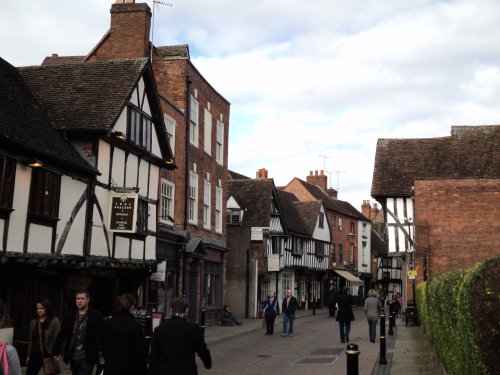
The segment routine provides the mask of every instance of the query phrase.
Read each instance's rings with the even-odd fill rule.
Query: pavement
[[[386,321],[386,365],[380,359],[380,323],[377,327],[377,342],[373,344],[365,344],[368,334],[368,326],[356,324],[364,318],[363,308],[355,306],[354,310],[356,319],[351,328],[351,342],[355,343],[360,342],[359,347],[360,353],[358,359],[359,373],[375,375],[398,375],[402,374],[409,375],[417,374],[422,375],[447,375],[443,368],[437,359],[428,340],[425,336],[422,328],[411,325],[406,326],[403,318],[396,319],[396,325],[393,330],[393,335],[388,335],[389,329],[388,314]],[[263,331],[262,319],[240,319],[242,325],[230,327],[215,325],[205,327],[205,341],[209,347],[227,339],[245,335],[258,331]],[[301,310],[296,312],[296,319],[312,318],[313,310]],[[328,309],[316,309],[314,319],[328,319]],[[62,375],[71,375],[70,369],[62,363]],[[27,368],[23,368],[24,375]],[[347,363],[347,359],[342,361]]]

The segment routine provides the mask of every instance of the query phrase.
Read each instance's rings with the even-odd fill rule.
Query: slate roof
[[[271,215],[271,204],[275,190],[273,179],[241,179],[239,180],[228,180],[228,195],[234,197],[243,210],[245,209],[242,221],[242,226],[265,227],[269,227]]]
[[[92,62],[48,65],[18,68],[23,77],[40,102],[43,102],[51,116],[56,129],[64,130],[107,131],[111,129],[131,95],[133,89],[145,68],[148,62],[148,58],[138,58]]]
[[[241,179],[250,179],[250,177],[248,177],[239,173],[235,172],[236,171],[227,170],[228,175],[228,179],[232,180]]]
[[[413,196],[414,181],[420,179],[461,179],[472,178],[483,179],[500,179],[500,125],[490,125],[488,126],[451,126],[451,136],[447,137],[412,139],[379,139],[377,143],[371,193],[372,197],[383,196]]]
[[[376,256],[384,256],[388,254],[388,246],[387,244],[377,231],[372,228],[371,231],[370,242],[372,254]]]
[[[45,162],[50,162],[78,169],[81,172],[93,174],[98,173],[76,151],[62,135],[54,129],[52,121],[43,105],[33,95],[17,69],[0,57],[0,144],[18,154],[38,158]]]

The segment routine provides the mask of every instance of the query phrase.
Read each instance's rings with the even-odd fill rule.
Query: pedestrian
[[[283,300],[282,306],[283,318],[283,329],[282,336],[284,337],[288,334],[291,338],[293,335],[294,324],[295,316],[295,311],[297,310],[298,304],[297,300],[292,294],[292,290],[287,290],[286,296]]]
[[[385,288],[381,287],[379,293],[379,297],[382,309],[386,308],[385,307],[386,294],[384,289]]]
[[[22,375],[20,363],[18,355],[16,349],[11,345],[4,342],[0,342],[0,374],[3,375],[7,374],[12,375]],[[0,329],[3,328],[5,318],[6,310],[4,302],[0,299]]]
[[[397,317],[399,317],[401,313],[402,300],[402,296],[400,292],[398,291],[396,294],[395,298],[396,302],[396,313]]]
[[[101,340],[102,352],[104,359],[104,374],[109,375],[147,375],[148,371],[147,367],[145,337],[141,325],[134,318],[133,312],[137,304],[135,296],[129,293],[121,294],[117,299],[117,312],[110,318],[103,321],[102,325]]]
[[[329,317],[335,317],[335,312],[337,308],[336,306],[337,302],[337,294],[335,286],[332,284],[330,284],[330,288],[328,294],[328,303],[329,313]]]
[[[339,323],[341,343],[349,342],[349,337],[351,322],[355,319],[353,314],[352,305],[353,299],[349,292],[349,287],[344,286],[340,295],[338,295],[337,303],[338,305],[338,311],[336,319]]]
[[[376,330],[378,319],[381,309],[381,305],[376,293],[372,288],[368,293],[368,297],[365,301],[364,306],[364,310],[368,321],[369,329],[369,338],[372,343],[375,343],[376,335]]]
[[[76,291],[75,297],[76,311],[72,311],[65,316],[61,324],[61,329],[58,335],[53,350],[56,361],[60,361],[63,344],[67,344],[62,361],[69,363],[73,375],[91,375],[94,367],[98,361],[98,352],[99,338],[103,316],[101,312],[89,306],[90,298],[88,290],[84,289],[80,289]]]
[[[228,326],[241,325],[242,323],[238,321],[238,320],[234,315],[232,312],[231,308],[229,305],[225,305],[224,304],[223,309],[221,316],[221,325],[224,326]]]
[[[197,375],[197,368],[195,358],[195,352],[203,362],[205,368],[211,369],[211,357],[210,352],[205,343],[202,332],[199,326],[187,320],[188,306],[181,298],[173,298],[171,305],[171,318],[166,320],[159,326],[154,331],[149,362],[150,366],[149,370],[151,375],[161,375],[172,374],[193,375]]]
[[[53,347],[57,336],[60,330],[60,323],[58,318],[53,315],[53,310],[50,301],[46,298],[42,298],[36,301],[36,310],[37,318],[30,321],[30,332],[28,344],[28,355],[26,360],[27,366],[26,375],[37,375],[39,371],[43,366],[43,358],[53,358]]]
[[[272,335],[274,331],[274,325],[276,317],[280,314],[280,309],[278,301],[276,297],[276,292],[270,291],[267,299],[263,306],[263,312],[265,317],[266,327],[266,335]]]

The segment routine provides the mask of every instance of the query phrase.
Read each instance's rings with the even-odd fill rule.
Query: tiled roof
[[[25,67],[19,69],[24,79],[39,101],[45,104],[57,130],[84,130],[107,131],[113,126],[130,96],[148,61],[146,58],[112,60],[106,61]]]
[[[80,63],[84,61],[85,57],[86,56],[65,56],[51,55],[53,56],[48,56],[43,59],[42,65],[56,65],[72,63]]]
[[[309,232],[306,224],[302,217],[302,216],[295,203],[299,202],[298,198],[294,194],[287,192],[283,190],[277,190],[278,201],[278,205],[280,213],[287,231],[298,234],[308,236],[312,235]]]
[[[295,202],[294,204],[302,219],[305,225],[306,230],[308,235],[312,236],[316,227],[317,222],[319,213],[320,213],[321,203],[320,201],[311,201],[307,202]]]
[[[166,59],[190,59],[190,57],[189,48],[187,44],[182,44],[184,45],[165,46],[157,47],[156,48],[161,56]]]
[[[228,175],[228,179],[232,180],[243,179],[250,179],[250,177],[248,177],[239,173],[235,172],[236,171],[227,170]]]
[[[414,139],[379,139],[377,145],[371,192],[371,196],[412,196],[413,192],[414,181],[420,179],[431,179],[500,178],[500,125],[491,125],[489,126],[453,126],[449,137]]]
[[[370,245],[371,243],[371,250],[374,256],[380,256],[387,255],[388,251],[388,247],[386,242],[382,239],[378,233],[378,232],[373,229],[371,229],[371,234],[370,239],[371,237]]]
[[[59,164],[73,168],[77,168],[85,173],[97,173],[54,128],[52,121],[43,105],[33,96],[18,70],[0,57],[0,142],[3,147],[10,147],[15,152],[21,155],[25,153],[31,157],[35,157],[52,163]]]
[[[241,179],[239,180],[228,180],[228,195],[233,196],[245,211],[243,215],[242,225],[246,226],[263,227],[269,227],[270,223],[271,212],[272,204],[271,204],[275,189],[273,179]]]

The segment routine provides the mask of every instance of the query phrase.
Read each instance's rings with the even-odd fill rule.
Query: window
[[[148,116],[137,108],[129,105],[128,137],[129,140],[136,145],[149,151],[151,151],[152,135],[152,122],[149,116]]]
[[[272,253],[275,254],[281,254],[282,244],[282,237],[276,236],[271,236],[272,249]]]
[[[169,143],[171,149],[173,154],[175,155],[175,137],[176,123],[174,119],[169,116],[165,114],[164,115],[164,120]]]
[[[261,301],[265,301],[267,298],[269,294],[270,290],[270,284],[271,284],[270,280],[263,279],[261,286],[261,295],[260,299]]]
[[[366,223],[362,223],[362,234],[365,238],[367,234],[367,225]]]
[[[337,219],[334,215],[333,217],[332,224],[332,230],[333,232],[336,228],[336,225]]]
[[[342,244],[338,244],[338,259],[339,263],[343,263],[343,253]]]
[[[174,201],[175,185],[169,181],[162,178],[161,181],[161,191],[160,214],[160,222],[167,224],[173,225],[174,209]]]
[[[224,159],[224,151],[223,147],[224,143],[224,124],[220,121],[218,119],[217,123],[216,136],[216,162],[221,165],[223,165]]]
[[[335,244],[331,244],[332,261],[332,262],[336,262],[336,248]]]
[[[236,225],[240,224],[240,214],[241,210],[239,209],[227,209],[227,213],[226,222],[228,225]]]
[[[191,96],[190,107],[190,142],[197,147],[198,146],[199,128],[198,123],[199,125],[199,105],[197,99],[193,96]]]
[[[211,155],[212,130],[212,115],[210,111],[206,108],[205,107],[204,116],[204,148],[205,152],[209,155]]]
[[[198,175],[190,170],[189,192],[188,209],[188,222],[192,224],[197,224],[197,218],[198,212],[197,214],[198,200]]]
[[[203,295],[206,307],[210,308],[219,307],[220,303],[221,289],[221,264],[212,262],[205,262],[204,265],[204,295]]]
[[[149,218],[148,202],[145,200],[139,199],[138,202],[137,223],[137,227],[136,232],[139,233],[143,234],[147,234],[148,230],[148,216]]]
[[[349,233],[350,234],[354,235],[355,233],[355,224],[354,222],[350,222]]]
[[[293,245],[292,250],[293,255],[302,255],[303,253],[303,239],[301,238],[295,237],[293,241]]]
[[[342,231],[343,229],[343,219],[344,218],[340,217],[338,219],[338,225],[339,231]]]
[[[203,209],[204,207],[203,216],[203,227],[207,229],[210,229],[210,224],[211,226],[210,220],[211,212],[210,208],[211,204],[210,205],[211,199],[211,185],[210,181],[206,180],[204,182],[204,204]]]
[[[354,244],[350,244],[349,255],[349,261],[351,264],[354,263]]]
[[[0,208],[12,208],[13,197],[15,177],[16,164],[15,160],[8,158],[4,156],[0,155]]]
[[[216,232],[221,233],[222,233],[222,188],[217,187],[216,190],[215,211],[215,228]]]
[[[318,224],[319,228],[324,228],[324,214],[325,213],[321,212],[319,214],[319,222]]]
[[[32,214],[44,216],[57,219],[58,215],[60,192],[61,176],[43,169],[32,169],[31,185],[30,190],[29,213]]]
[[[324,243],[321,241],[317,241],[316,239],[315,244],[315,256],[319,257],[323,257],[325,252],[324,249]]]
[[[281,277],[282,293],[281,300],[283,300],[286,296],[287,289],[288,290],[292,290],[292,295],[293,293],[293,287],[292,282],[293,284],[293,278],[294,274],[290,273],[282,273]]]

